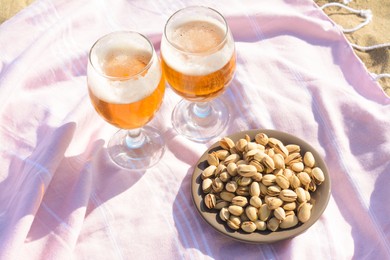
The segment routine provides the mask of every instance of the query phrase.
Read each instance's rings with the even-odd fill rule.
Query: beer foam
[[[103,68],[104,68],[107,57],[113,50],[117,53],[121,53],[122,57],[119,56],[119,59],[124,59],[127,53],[145,53],[145,48],[142,49],[140,46],[125,47],[120,41],[114,48],[107,49],[103,48],[90,54],[90,60],[88,64],[88,84],[92,92],[100,99],[110,103],[125,104],[136,102],[152,94],[159,84],[161,77],[161,71],[157,55],[153,51],[152,63],[150,67],[146,68],[146,73],[137,75],[133,77],[116,78],[104,76]],[[94,65],[92,66],[91,61]]]
[[[200,22],[209,26],[209,31],[216,30],[219,31],[215,34],[224,36],[224,30],[221,24],[208,17],[201,17],[196,21],[184,19],[176,26],[172,30],[165,32],[168,34],[162,39],[161,46],[161,53],[164,60],[167,64],[175,70],[188,75],[200,76],[212,73],[220,69],[228,63],[234,53],[234,41],[229,31],[226,37],[228,38],[224,46],[216,51],[211,53],[203,54],[201,52],[197,53],[197,50],[201,50],[206,45],[212,46],[214,39],[207,40],[203,39],[203,43],[197,43],[197,46],[187,46],[187,49],[190,49],[191,53],[189,54],[182,51],[178,51],[171,43],[167,42],[166,37],[170,38],[180,37],[185,38],[180,33],[180,27],[190,27],[190,24],[195,22]],[[192,31],[189,36],[183,40],[188,40],[188,38],[195,35]],[[202,35],[199,35],[196,41],[202,41]],[[178,47],[181,48],[180,44],[173,43]],[[208,32],[201,33],[207,36]]]

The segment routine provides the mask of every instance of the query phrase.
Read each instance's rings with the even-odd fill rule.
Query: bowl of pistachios
[[[252,243],[270,243],[292,238],[303,233],[319,219],[326,208],[331,194],[331,182],[325,162],[314,148],[304,140],[284,132],[266,129],[256,129],[240,132],[224,137],[215,143],[201,156],[196,165],[192,177],[191,190],[194,203],[199,213],[206,222],[219,232],[232,238],[240,241]]]

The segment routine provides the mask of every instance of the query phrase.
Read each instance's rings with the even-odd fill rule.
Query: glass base
[[[174,129],[180,134],[191,140],[198,142],[206,142],[218,136],[225,130],[230,118],[229,110],[223,101],[218,98],[208,102],[191,102],[183,99],[176,105],[172,114],[172,121]]]
[[[161,158],[165,149],[165,142],[157,129],[149,126],[146,126],[138,130],[120,130],[111,137],[107,147],[110,158],[118,165],[129,170],[145,170],[155,165]]]

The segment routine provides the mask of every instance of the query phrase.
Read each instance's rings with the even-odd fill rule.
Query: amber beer
[[[219,24],[206,20],[195,20],[193,21],[186,21],[178,25],[166,34],[167,41],[163,41],[161,45],[161,57],[164,76],[175,92],[184,98],[191,101],[206,101],[218,96],[222,93],[233,77],[236,64],[236,58],[234,46],[234,41],[229,41],[225,38],[232,37]]]
[[[161,105],[165,89],[165,84],[161,72],[157,56],[142,51],[137,49],[118,49],[116,50],[107,51],[104,57],[100,57],[100,67],[101,73],[91,74],[88,80],[88,84],[89,94],[93,105],[97,112],[108,122],[113,125],[123,129],[132,129],[141,127],[151,120]]]

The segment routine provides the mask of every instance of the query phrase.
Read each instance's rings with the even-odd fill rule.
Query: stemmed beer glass
[[[107,146],[108,152],[113,161],[124,168],[140,170],[149,168],[158,162],[164,151],[164,142],[157,129],[145,125],[154,117],[162,102],[165,90],[165,85],[158,57],[151,42],[144,36],[136,32],[129,32],[121,31],[108,34],[97,40],[90,50],[87,72],[88,89],[91,102],[99,115],[109,123],[121,129],[111,138]]]
[[[194,6],[182,9],[173,14],[166,23],[161,43],[161,57],[164,76],[173,90],[184,99],[175,106],[172,116],[173,127],[181,134],[194,141],[204,142],[220,135],[227,125],[230,115],[227,107],[219,97],[233,78],[236,65],[236,58],[234,40],[227,23],[223,16],[215,10],[207,7]]]

